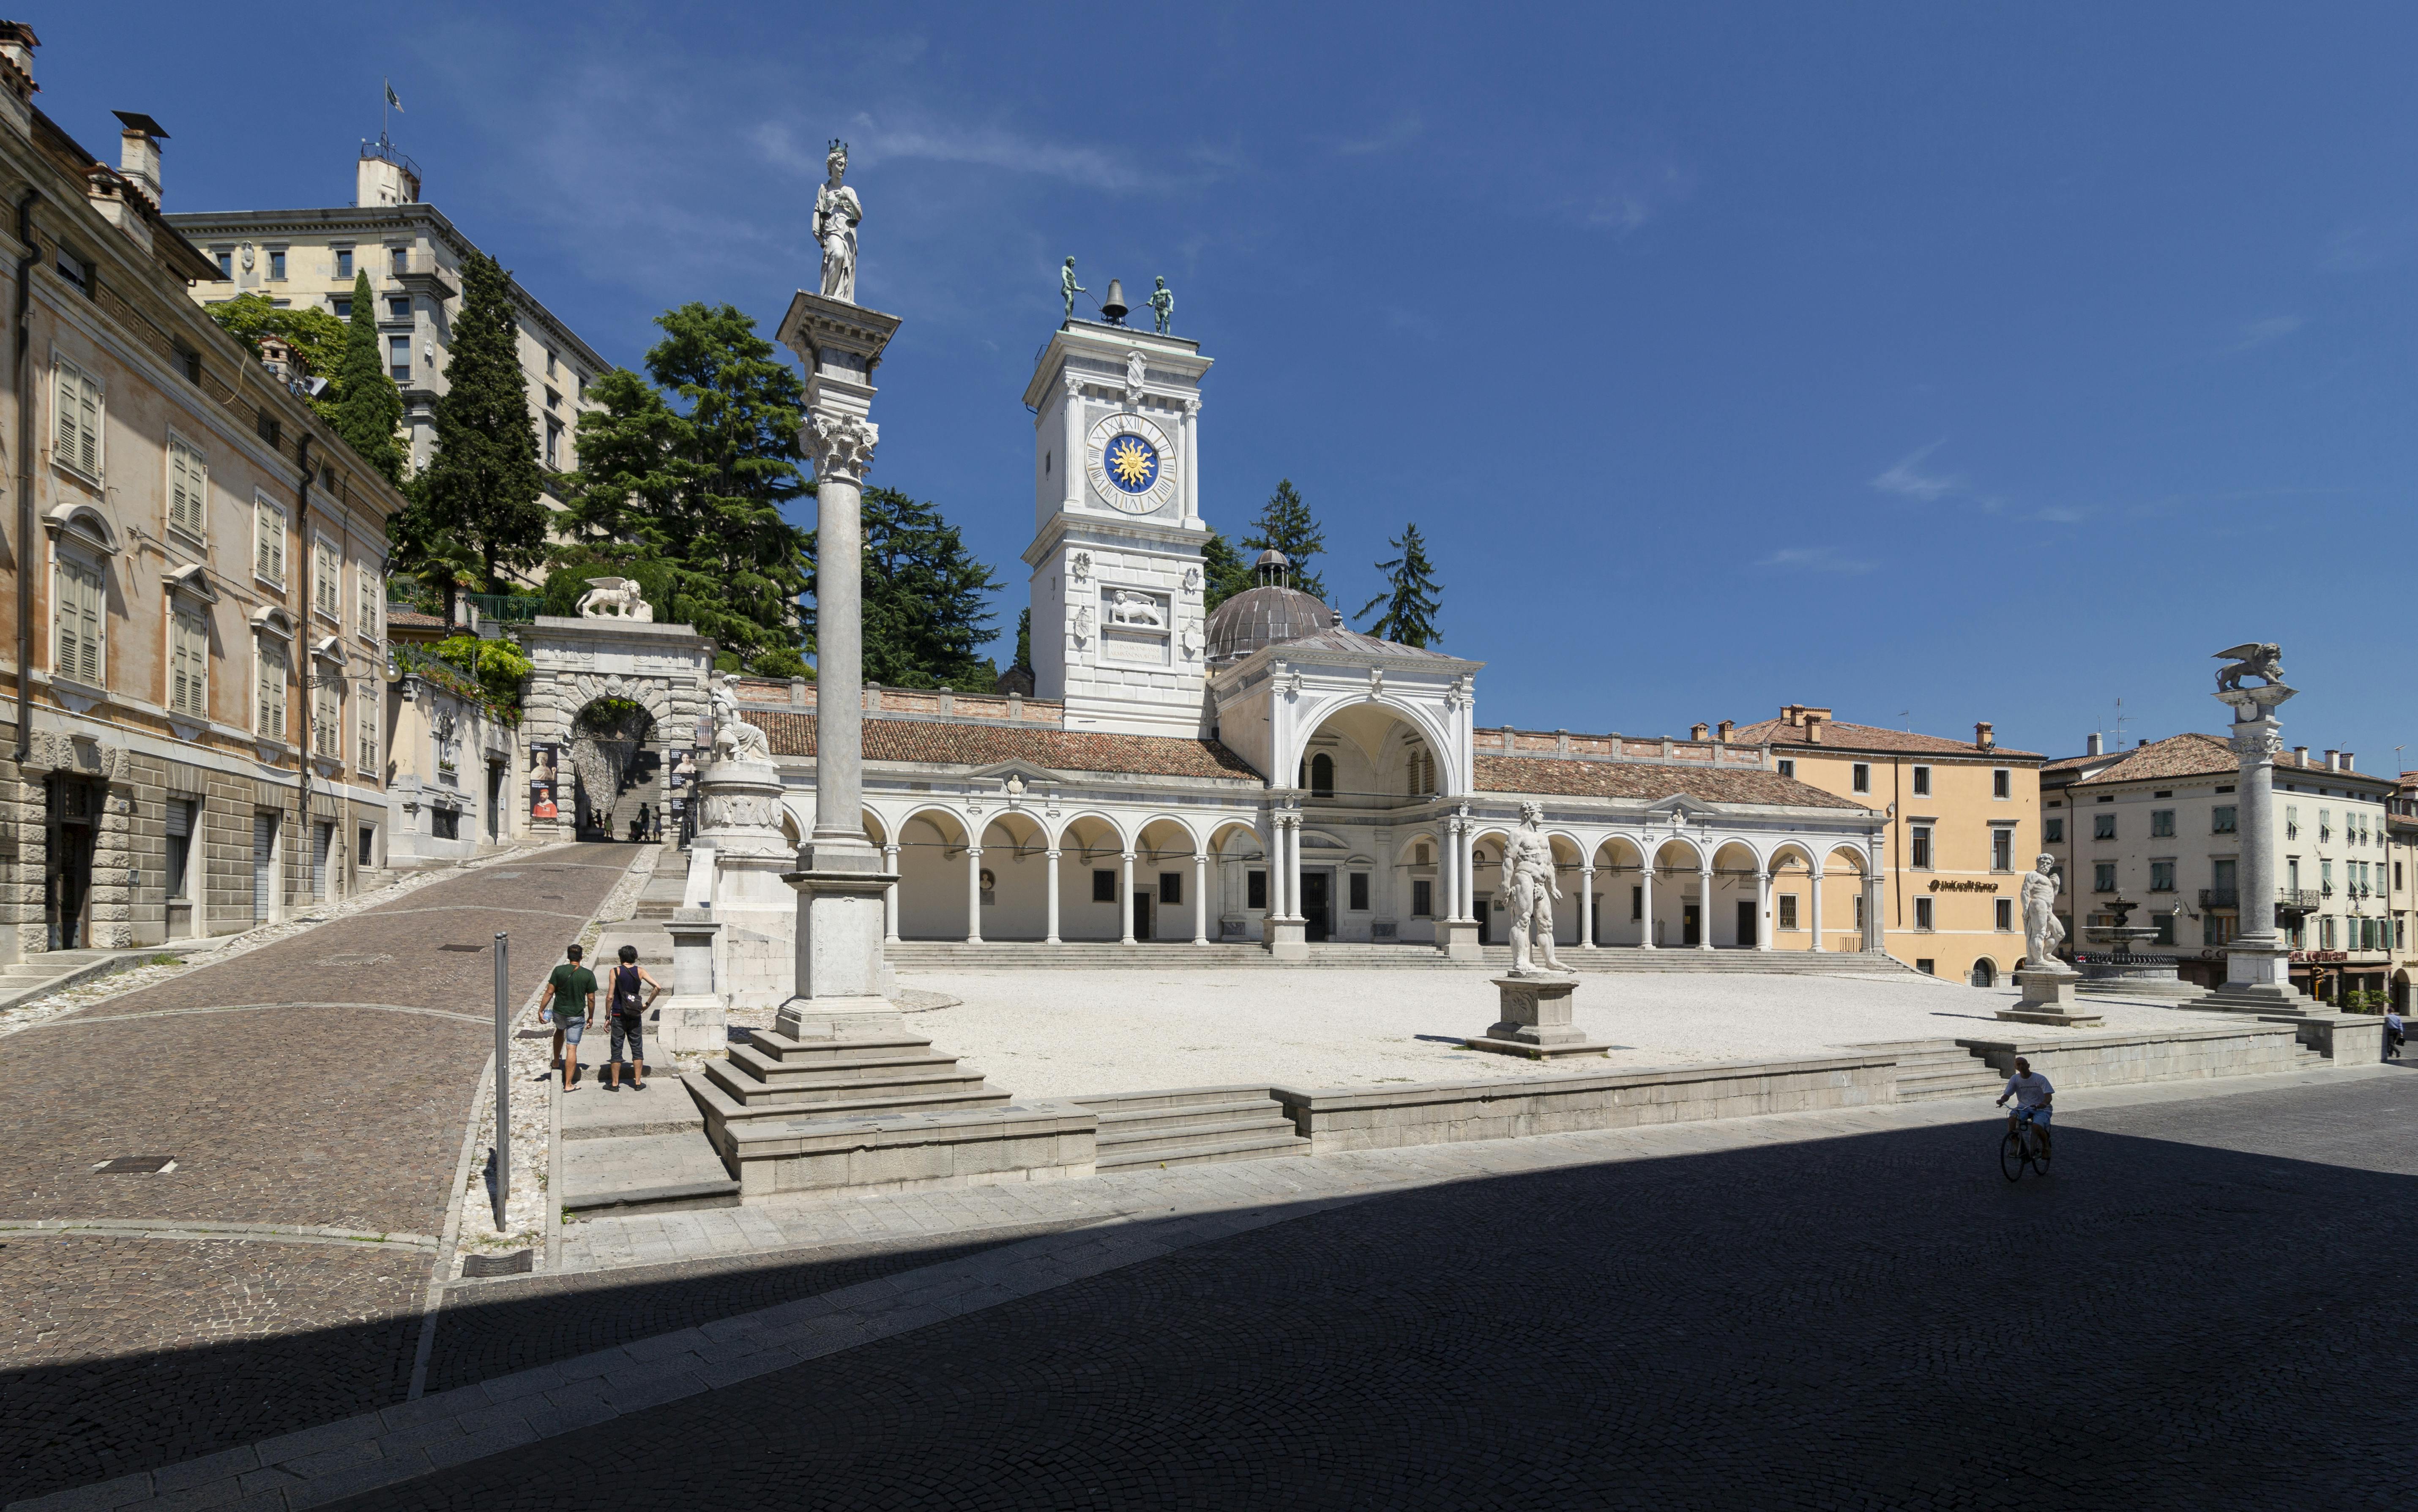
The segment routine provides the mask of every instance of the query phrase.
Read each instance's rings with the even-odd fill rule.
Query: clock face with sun
[[[1175,462],[1171,441],[1157,426],[1136,413],[1116,413],[1104,418],[1093,427],[1087,449],[1088,475],[1094,489],[1102,500],[1120,512],[1139,515],[1157,512],[1174,496]]]

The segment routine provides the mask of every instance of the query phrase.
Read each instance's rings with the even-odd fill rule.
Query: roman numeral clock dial
[[[1176,465],[1175,449],[1170,437],[1155,424],[1137,414],[1121,412],[1105,417],[1092,427],[1086,448],[1089,481],[1100,497],[1120,512],[1135,515],[1150,514],[1163,508],[1174,496]]]

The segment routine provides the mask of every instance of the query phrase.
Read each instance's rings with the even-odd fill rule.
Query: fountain
[[[2172,957],[2134,955],[2133,947],[2151,941],[2159,932],[2153,924],[2132,925],[2128,916],[2138,905],[2128,899],[2112,898],[2098,906],[2115,918],[2112,924],[2093,926],[2088,931],[2094,939],[2113,946],[2106,955],[2078,960],[2084,977],[2077,989],[2088,993],[2181,1000],[2199,995],[2200,987],[2181,981]]]

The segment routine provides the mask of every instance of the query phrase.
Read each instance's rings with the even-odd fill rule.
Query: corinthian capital
[[[818,413],[809,415],[802,437],[814,462],[816,480],[857,483],[871,467],[878,436],[878,426],[855,416],[830,416]]]
[[[2284,748],[2280,732],[2271,726],[2252,729],[2238,728],[2228,737],[2228,742],[2238,756],[2272,760]]]

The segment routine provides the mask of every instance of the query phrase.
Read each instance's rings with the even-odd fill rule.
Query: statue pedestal
[[[1271,916],[1263,921],[1264,946],[1272,958],[1286,961],[1303,961],[1308,959],[1306,932],[1307,921],[1301,918],[1282,918]]]
[[[1483,956],[1478,923],[1474,920],[1442,920],[1434,923],[1436,944],[1447,959],[1472,961],[1481,960]]]
[[[2059,966],[2037,967],[2027,965],[2019,967],[2012,975],[2022,995],[2014,1008],[1997,1012],[1995,1017],[2004,1020],[2068,1027],[2094,1027],[2104,1022],[2104,1016],[2078,1008],[2074,992],[2082,978],[2079,973]]]
[[[727,1046],[727,1011],[714,985],[713,952],[716,936],[724,926],[705,909],[681,909],[664,925],[672,939],[672,993],[661,1001],[656,1018],[659,1043],[667,1052],[719,1052]]]
[[[696,783],[698,827],[693,845],[693,866],[711,866],[711,891],[701,899],[692,886],[688,901],[710,902],[714,919],[724,927],[714,944],[717,990],[727,1007],[770,1008],[791,997],[797,901],[781,878],[797,865],[793,846],[781,830],[783,784],[777,769],[766,762],[719,761],[706,765]]]
[[[1484,1036],[1464,1041],[1469,1048],[1540,1060],[1605,1055],[1612,1046],[1591,1040],[1572,1023],[1571,1000],[1577,982],[1574,975],[1558,973],[1492,978],[1500,996],[1500,1018]]]
[[[783,874],[781,880],[795,891],[794,994],[782,1003],[773,1025],[777,1032],[798,1040],[854,1039],[904,1033],[901,1013],[884,995],[883,968],[884,897],[896,876],[881,870],[880,855],[860,840],[854,847],[810,844],[800,851],[801,869]]]

